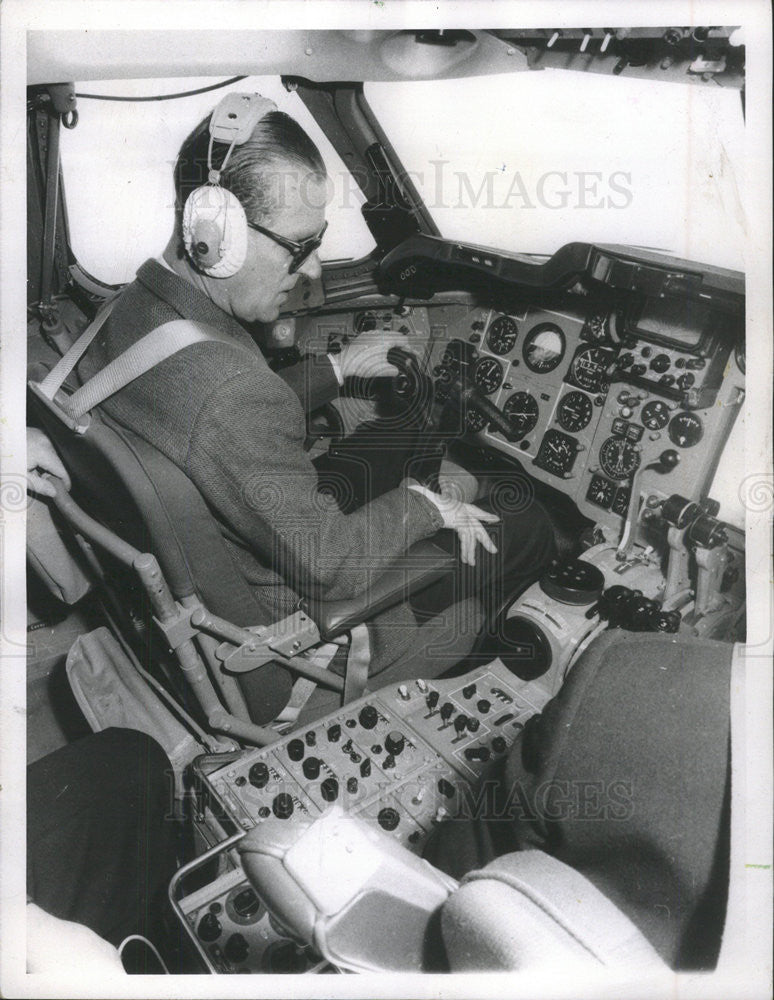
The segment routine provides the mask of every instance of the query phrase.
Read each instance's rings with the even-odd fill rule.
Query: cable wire
[[[132,96],[104,95],[85,93],[75,93],[76,98],[110,101],[127,102],[147,102],[171,100],[193,96],[213,91],[224,87],[247,78],[247,75],[238,75],[215,84],[189,91],[163,95],[141,96]]]
[[[123,959],[123,952],[126,945],[133,941],[139,941],[146,945],[155,956],[165,974],[170,975],[169,970],[155,946],[146,938],[139,934],[131,934],[124,939],[118,947],[119,958]]]

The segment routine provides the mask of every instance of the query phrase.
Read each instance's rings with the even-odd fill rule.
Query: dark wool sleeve
[[[298,398],[276,374],[252,368],[220,381],[204,399],[194,419],[186,470],[222,521],[246,542],[264,564],[273,567],[296,592],[332,600],[355,596],[366,588],[371,573],[387,565],[416,541],[431,535],[442,526],[441,517],[431,502],[402,485],[346,516],[331,497],[317,491],[317,473],[303,447],[306,420]]]

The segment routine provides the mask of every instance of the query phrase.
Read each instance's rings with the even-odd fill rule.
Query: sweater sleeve
[[[305,412],[308,413],[338,397],[340,385],[328,355],[309,357],[296,364],[280,370],[277,374],[293,391],[298,397]]]
[[[202,404],[195,419],[186,470],[223,522],[245,541],[261,562],[275,570],[298,594],[332,600],[353,597],[367,588],[370,575],[389,564],[416,541],[431,535],[443,526],[439,512],[429,500],[408,489],[406,482],[352,513],[343,514],[332,497],[317,490],[317,472],[303,448],[305,432],[303,409],[285,382],[267,370],[259,376],[253,370],[233,375],[213,388]],[[344,496],[349,487],[344,480],[339,486]]]

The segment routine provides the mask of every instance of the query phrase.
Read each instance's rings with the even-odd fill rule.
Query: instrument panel
[[[740,336],[740,316],[713,312],[704,302],[693,312],[684,306],[638,304],[632,319],[609,306],[601,307],[590,297],[562,310],[530,305],[507,311],[480,306],[461,293],[456,301],[336,316],[341,342],[367,328],[400,331],[412,342],[433,382],[436,404],[445,405],[457,384],[472,384],[490,409],[489,416],[470,398],[461,409],[459,431],[479,445],[517,459],[531,475],[570,497],[585,516],[618,534],[628,510],[633,480],[643,494],[664,497],[676,492],[689,497],[705,496],[744,396],[744,373],[733,349]],[[697,332],[688,331],[688,317],[696,315]],[[492,405],[502,418],[497,427],[491,418]],[[322,329],[322,317],[316,317],[317,333]]]

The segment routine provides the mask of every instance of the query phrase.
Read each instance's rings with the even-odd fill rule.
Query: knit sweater
[[[211,342],[194,344],[160,363],[101,405],[111,417],[158,448],[194,482],[220,524],[237,563],[271,620],[293,609],[300,595],[341,600],[365,591],[371,572],[395,559],[413,542],[429,536],[441,527],[440,515],[432,503],[403,484],[354,512],[344,515],[329,497],[318,492],[316,471],[303,446],[306,434],[305,413],[336,396],[338,385],[328,358],[312,358],[279,373],[273,372],[248,332],[196,287],[152,259],[140,267],[135,281],[126,288],[78,370],[85,380],[156,326],[182,318],[214,326],[231,337],[234,343]]]

